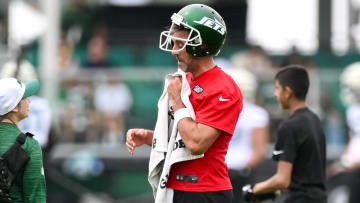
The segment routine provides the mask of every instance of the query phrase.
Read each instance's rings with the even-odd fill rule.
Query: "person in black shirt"
[[[305,69],[296,65],[290,65],[277,73],[276,78],[276,85],[275,95],[282,108],[289,111],[290,117],[281,124],[278,130],[278,135],[273,154],[273,159],[278,161],[277,173],[267,180],[253,185],[248,185],[243,187],[245,199],[249,200],[268,195],[275,197],[275,192],[285,190],[285,203],[326,203],[327,201],[325,182],[326,178],[326,145],[325,136],[318,116],[308,109],[305,102],[306,95],[309,87],[309,78]]]

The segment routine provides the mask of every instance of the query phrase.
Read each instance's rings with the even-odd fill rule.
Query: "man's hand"
[[[147,144],[151,146],[152,142],[153,132],[149,130],[143,129],[131,129],[127,131],[126,136],[126,145],[127,149],[131,155],[133,155],[135,148],[140,146],[144,144]]]
[[[246,202],[255,202],[256,200],[253,193],[253,185],[248,184],[248,185],[243,186],[242,189],[243,196]]]
[[[274,192],[262,194],[255,194],[253,193],[253,189],[254,185],[244,185],[242,189],[244,200],[251,203],[261,203],[259,202],[265,201],[270,199],[274,201],[277,197],[281,196],[281,191],[279,190],[274,191]]]
[[[174,111],[174,112],[179,109],[185,107],[183,103],[182,104],[181,96],[182,82],[182,78],[180,77],[174,77],[170,82],[167,88],[168,95],[169,97],[170,103]]]

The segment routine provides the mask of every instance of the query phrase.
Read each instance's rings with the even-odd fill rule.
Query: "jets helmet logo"
[[[222,35],[224,35],[226,31],[226,29],[224,25],[219,22],[216,18],[214,19],[209,18],[205,16],[199,21],[194,21],[195,23],[204,25],[218,32]]]

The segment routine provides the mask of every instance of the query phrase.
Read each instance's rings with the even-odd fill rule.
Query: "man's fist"
[[[252,190],[254,185],[251,185],[249,184],[244,186],[243,185],[242,190],[243,196],[245,200],[245,201],[250,202],[254,202],[256,199],[255,198]]]
[[[274,192],[263,194],[255,194],[253,193],[253,189],[254,185],[244,185],[242,189],[244,200],[251,203],[258,203],[267,200],[272,199],[270,200],[274,200],[278,197],[281,196],[281,191],[279,190],[274,191]]]

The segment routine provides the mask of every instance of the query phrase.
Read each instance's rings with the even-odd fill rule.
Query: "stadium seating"
[[[154,66],[158,67],[162,67],[177,66],[177,61],[175,57],[170,54],[172,53],[163,51],[156,47],[151,47],[144,50],[144,60],[143,65],[147,67],[154,67]]]

